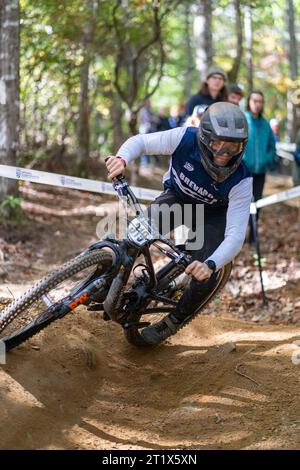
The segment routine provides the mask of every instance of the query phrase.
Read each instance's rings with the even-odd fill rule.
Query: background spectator
[[[156,132],[157,125],[158,121],[158,117],[157,116],[152,109],[151,103],[148,98],[145,102],[144,107],[140,109],[139,120],[140,120],[139,131],[140,134],[145,134],[149,133]],[[150,161],[149,156],[143,155],[140,159],[140,163],[141,167],[145,167],[149,166]],[[143,168],[142,171],[143,173]]]
[[[223,101],[227,101],[228,94],[227,89],[225,83],[227,79],[227,75],[225,71],[220,67],[216,66],[211,66],[208,70],[205,81],[201,85],[199,91],[188,100],[186,108],[186,115],[191,116],[195,107],[195,106],[205,104],[210,105],[216,102]]]
[[[180,127],[183,123],[185,119],[185,111],[184,113],[185,105],[183,104],[179,105],[173,105],[170,110],[170,112],[169,123],[171,128]]]
[[[269,123],[263,116],[264,100],[264,94],[260,91],[252,91],[248,97],[246,117],[249,125],[249,136],[244,157],[244,161],[253,177],[253,192],[254,200],[257,201],[262,197],[266,173],[268,169],[273,171],[276,152],[275,147],[275,141],[273,133]],[[249,242],[253,244],[254,236],[252,226],[250,226]]]
[[[156,131],[163,131],[171,129],[168,113],[166,109],[167,108],[160,108],[159,111],[156,128]]]
[[[239,104],[242,99],[244,95],[243,90],[236,84],[230,84],[228,87],[228,102],[233,103],[231,104],[239,105]]]

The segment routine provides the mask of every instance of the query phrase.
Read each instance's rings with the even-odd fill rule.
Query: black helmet
[[[198,138],[198,143],[201,151],[202,163],[207,173],[217,181],[221,182],[228,178],[236,169],[241,162],[245,149],[248,137],[248,125],[244,114],[236,105],[226,102],[219,102],[211,105],[205,112],[199,125]],[[235,142],[240,142],[241,144],[238,152],[224,168],[213,163],[213,154],[210,145],[213,140]]]

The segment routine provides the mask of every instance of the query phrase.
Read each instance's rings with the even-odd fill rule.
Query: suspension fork
[[[86,304],[90,303],[93,299],[93,295],[97,293],[101,289],[107,286],[110,276],[105,276],[105,275],[100,278],[95,279],[94,281],[90,282],[86,288],[77,292],[77,295],[70,295],[66,297],[63,301],[63,303],[68,309],[70,311],[74,309],[81,304]]]
[[[114,239],[108,241],[108,240],[98,242],[92,245],[82,252],[81,255],[96,249],[109,248],[113,251],[113,255],[112,264],[107,273],[97,275],[97,269],[91,273],[78,285],[61,301],[61,311],[65,314],[74,309],[81,304],[87,304],[93,300],[93,296],[101,289],[107,286],[108,283],[118,270],[121,263],[122,253],[120,246]],[[46,306],[50,308],[54,303],[48,295],[44,295],[42,298]]]
[[[120,311],[122,299],[122,295],[125,288],[134,264],[139,252],[139,248],[131,247],[127,245],[123,253],[123,258],[118,273],[113,280],[111,286],[104,302],[103,303],[103,307],[106,314],[114,321],[119,322],[120,318],[122,315]]]

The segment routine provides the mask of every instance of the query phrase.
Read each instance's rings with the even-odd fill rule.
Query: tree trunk
[[[212,25],[212,0],[200,0],[197,6],[194,22],[194,33],[196,45],[196,69],[199,71],[200,79],[204,79],[208,68],[212,64],[213,58]]]
[[[130,117],[128,125],[129,125],[130,132],[132,136],[137,134],[137,113],[131,109],[130,113]],[[135,159],[131,163],[130,180],[130,184],[134,186],[138,185],[137,184],[137,180],[138,166]]]
[[[19,0],[1,0],[0,5],[0,164],[16,165],[19,148]],[[18,189],[16,182],[5,178],[0,178],[0,202],[8,195],[17,195]]]
[[[231,69],[228,74],[228,78],[230,83],[236,83],[238,79],[238,74],[240,66],[243,50],[243,40],[242,21],[240,5],[240,0],[234,0],[235,17],[236,27],[236,55]]]
[[[90,146],[90,132],[89,123],[90,119],[89,92],[89,76],[90,58],[88,52],[86,54],[80,68],[80,87],[79,106],[78,129],[78,153],[76,173],[77,174],[82,177],[88,177],[88,162]]]
[[[297,41],[295,31],[295,20],[294,7],[293,0],[286,0],[286,15],[288,38],[287,48],[288,52],[289,66],[289,76],[292,81],[294,81],[298,78]],[[292,98],[293,90],[289,89],[288,92],[287,109],[288,113],[287,120],[287,133],[289,138],[291,142],[295,142],[297,129],[297,109],[294,103]]]
[[[112,98],[112,104],[110,110],[112,124],[113,140],[113,153],[115,154],[120,147],[124,141],[124,133],[122,127],[122,123],[123,111],[120,98],[115,92]]]
[[[252,14],[251,7],[249,6],[245,6],[245,31],[246,53],[246,63],[248,74],[247,73],[248,90],[249,94],[253,89],[253,74],[252,51],[253,47],[252,30]]]
[[[88,176],[88,162],[90,150],[90,115],[89,92],[89,73],[92,56],[91,48],[94,34],[98,8],[99,4],[99,1],[92,0],[88,0],[88,7],[91,13],[90,17],[84,28],[82,42],[83,56],[83,60],[80,67],[80,88],[79,105],[78,130],[78,153],[76,173],[83,178]]]
[[[185,11],[185,46],[187,58],[187,65],[184,77],[184,97],[189,97],[191,92],[193,81],[193,76],[192,72],[194,71],[195,67],[195,62],[193,52],[191,36],[191,13],[190,6],[186,4]]]

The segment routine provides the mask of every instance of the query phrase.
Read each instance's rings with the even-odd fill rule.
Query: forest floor
[[[0,449],[272,449],[296,449],[300,447],[300,410],[298,404],[300,385],[300,373],[296,340],[300,340],[300,319],[299,200],[273,205],[263,209],[260,216],[260,237],[268,307],[263,309],[258,270],[253,249],[246,244],[236,260],[231,278],[223,292],[199,317],[165,344],[151,350],[136,350],[126,342],[118,325],[103,322],[100,315],[80,308],[8,355],[7,364],[0,367]],[[0,226],[0,307],[25,290],[36,280],[74,256],[97,239],[96,226],[104,212],[115,210],[117,200],[103,196],[25,183],[22,187],[23,206],[26,216],[24,223],[17,226]],[[266,195],[278,192],[291,185],[288,177],[268,177]]]

